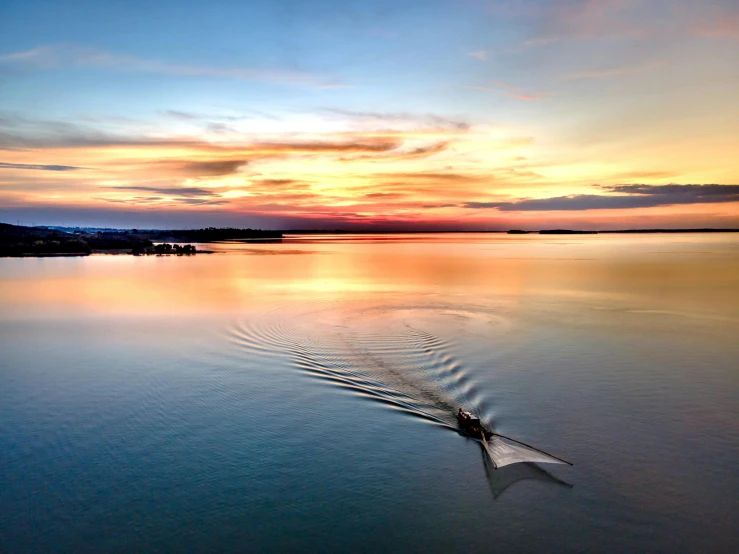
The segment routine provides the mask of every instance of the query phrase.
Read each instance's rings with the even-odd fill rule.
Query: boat
[[[460,408],[457,414],[457,418],[461,431],[470,436],[476,439],[480,439],[482,436],[487,441],[491,439],[493,435],[493,433],[482,425],[480,418],[471,413]]]
[[[480,418],[460,407],[456,415],[461,433],[479,441],[492,462],[495,469],[505,465],[524,462],[545,463],[559,463],[573,465],[572,463],[512,437],[493,432],[483,425]]]

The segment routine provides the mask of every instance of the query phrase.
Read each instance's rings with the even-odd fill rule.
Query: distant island
[[[199,250],[192,244],[175,244],[189,241],[203,243],[229,240],[258,241],[280,241],[283,235],[279,232],[248,229],[210,228],[191,230],[123,230],[111,229],[97,230],[85,228],[30,227],[0,223],[0,257],[55,256],[86,256],[92,254],[165,255],[191,255],[212,252],[205,250]]]

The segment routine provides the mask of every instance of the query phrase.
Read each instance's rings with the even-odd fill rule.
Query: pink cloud
[[[739,12],[721,17],[717,15],[713,21],[701,24],[693,29],[696,35],[714,38],[739,38]]]

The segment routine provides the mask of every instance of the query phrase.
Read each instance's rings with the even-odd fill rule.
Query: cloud
[[[474,209],[486,209],[493,208],[503,211],[575,211],[605,209],[630,209],[663,206],[714,203],[739,202],[739,185],[699,184],[691,184],[681,185],[677,184],[663,185],[629,184],[627,185],[599,186],[598,188],[610,193],[616,193],[620,195],[606,195],[586,194],[536,199],[527,199],[510,202],[465,202],[462,207]]]
[[[203,118],[203,116],[199,114],[177,110],[165,110],[163,113],[166,115],[176,119],[187,120],[198,120]]]
[[[707,201],[712,201],[707,199],[715,197],[721,197],[726,199],[721,201],[736,201],[739,194],[739,185],[705,184],[687,184],[683,185],[677,184],[658,185],[638,184],[624,184],[620,185],[611,185],[598,187],[611,192],[630,194],[661,196],[667,196],[684,195]]]
[[[417,181],[419,180],[424,181],[459,182],[468,182],[476,180],[478,179],[474,176],[465,174],[451,173],[421,172],[414,173],[408,172],[403,172],[399,173],[379,173],[373,174],[374,177],[383,178],[388,178],[400,181],[406,180]]]
[[[103,190],[109,190],[138,191],[151,192],[163,195],[170,196],[196,197],[213,196],[218,196],[217,191],[213,189],[200,188],[196,187],[159,187],[137,186],[113,186],[111,187],[103,187]],[[146,197],[149,199],[156,199],[156,197]]]
[[[286,155],[292,153],[364,153],[390,151],[403,145],[403,136],[393,136],[393,132],[354,136],[350,133],[334,134],[331,138],[339,136],[342,140],[300,140],[245,142],[207,142],[193,137],[163,137],[116,134],[83,125],[62,121],[30,119],[21,116],[0,114],[0,150],[19,150],[37,148],[74,148],[143,147],[147,149],[183,149],[201,152],[223,152],[233,156],[246,155],[253,157]],[[196,118],[196,114],[181,112],[178,117]]]
[[[259,151],[279,153],[280,152],[335,152],[339,153],[344,152],[384,152],[396,149],[402,145],[402,141],[395,139],[379,138],[374,140],[358,141],[306,141],[284,142],[273,142],[255,143],[250,145],[250,149]]]
[[[24,164],[10,163],[0,162],[0,169],[14,169],[31,170],[54,171],[58,172],[79,170],[84,168],[75,166],[57,165]]]
[[[293,179],[256,179],[251,181],[252,185],[259,185],[266,186],[274,188],[291,186],[296,185],[301,185],[305,184],[301,181]]]
[[[324,108],[324,112],[358,120],[373,121],[419,125],[456,131],[467,131],[471,126],[465,121],[450,118],[434,114],[422,114],[407,112],[377,112],[359,111],[330,108]]]
[[[122,146],[155,148],[160,147],[180,147],[187,148],[197,145],[201,148],[221,149],[219,147],[191,137],[177,138],[165,138],[141,136],[130,136],[103,131],[89,126],[65,121],[34,119],[12,114],[0,115],[0,149],[9,150],[19,150],[31,148],[42,148],[113,147]]]
[[[89,67],[113,70],[157,73],[180,76],[197,76],[265,81],[281,84],[299,85],[321,87],[336,87],[341,85],[321,82],[315,75],[304,72],[262,68],[236,67],[214,67],[171,63],[163,61],[146,59],[67,44],[58,44],[37,47],[30,50],[0,55],[0,63],[18,63],[41,69],[57,69],[69,67]]]
[[[189,176],[221,176],[235,173],[239,168],[247,164],[247,160],[241,159],[237,160],[219,160],[197,161],[174,161],[158,162],[154,164],[157,167],[177,173]]]
[[[448,147],[448,142],[441,143],[418,147],[404,152],[399,152],[395,151],[387,155],[364,155],[345,158],[341,158],[341,161],[347,162],[362,161],[371,161],[382,162],[413,159],[428,157],[446,150]]]
[[[472,57],[476,58],[484,63],[487,59],[487,54],[485,50],[481,50],[479,51],[469,52],[468,55]]]
[[[221,121],[234,122],[258,118],[274,120],[280,120],[280,118],[272,114],[257,110],[248,110],[244,113],[237,115],[230,115],[219,113],[203,113],[180,110],[171,110],[161,110],[161,114],[171,118],[186,121]]]
[[[364,198],[377,199],[397,199],[406,197],[407,195],[403,193],[374,192],[376,193],[367,193],[363,195]]]
[[[220,134],[235,133],[235,129],[228,126],[223,123],[215,122],[209,122],[206,127],[209,132],[216,134]]]

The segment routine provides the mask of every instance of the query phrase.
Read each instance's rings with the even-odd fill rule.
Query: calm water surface
[[[92,257],[0,260],[0,552],[262,551],[555,552],[737,552],[739,540],[739,235],[680,235],[517,236],[465,235],[328,236],[292,237],[281,244],[218,244],[216,254],[191,257]],[[495,429],[574,461],[575,467],[520,464],[493,470],[478,444],[455,433],[453,414],[461,404],[478,413]]]

